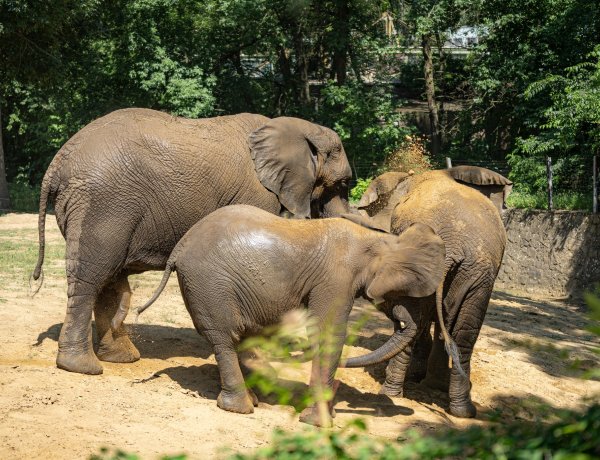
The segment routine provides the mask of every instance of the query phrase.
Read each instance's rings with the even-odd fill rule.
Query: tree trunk
[[[300,83],[299,94],[299,100],[302,105],[306,106],[310,104],[310,90],[308,72],[309,61],[303,39],[302,25],[298,23],[297,28],[294,34],[294,45],[296,57],[296,74]]]
[[[288,51],[282,46],[278,46],[277,50],[278,60],[278,66],[283,79],[280,85],[275,79],[275,83],[277,86],[277,93],[275,99],[275,114],[278,116],[282,116],[285,112],[286,97],[287,99],[291,93],[293,97],[297,96],[293,90],[293,78]]]
[[[439,102],[439,114],[441,119],[444,120],[444,99],[443,97],[445,93],[444,82],[444,75],[446,67],[446,54],[443,49],[444,41],[443,43],[443,38],[439,32],[436,32],[436,43],[437,47],[439,64],[438,67],[438,75],[442,82],[439,86],[441,91],[442,95]],[[446,130],[441,129],[442,134]],[[440,123],[443,124],[443,121]]]
[[[433,62],[431,46],[432,38],[431,34],[422,35],[422,49],[424,60],[424,67],[425,87],[428,105],[430,122],[431,125],[430,130],[431,136],[432,154],[436,157],[440,155],[441,149],[441,136],[438,109],[435,97],[435,90],[433,70]]]
[[[10,199],[7,182],[5,168],[5,160],[3,147],[2,132],[2,121],[1,106],[0,109],[0,211],[7,211],[11,209],[10,203]]]
[[[242,92],[242,96],[244,100],[247,110],[251,112],[255,112],[254,103],[251,95],[250,88],[247,78],[245,74],[241,59],[241,49],[237,49],[233,56],[234,65],[239,77],[243,80],[244,89]]]
[[[348,4],[348,0],[336,0],[335,15],[333,25],[333,30],[334,46],[332,64],[332,69],[336,79],[337,84],[341,86],[345,83],[347,75],[347,65],[350,40],[350,12]]]

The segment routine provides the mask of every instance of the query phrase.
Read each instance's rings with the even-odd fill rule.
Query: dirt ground
[[[135,364],[105,364],[102,376],[86,376],[58,370],[54,364],[58,337],[66,306],[66,283],[64,273],[64,243],[51,215],[47,225],[47,254],[44,285],[35,298],[28,295],[28,279],[37,258],[37,215],[11,214],[0,217],[0,410],[0,458],[87,458],[104,446],[121,448],[153,459],[162,454],[187,452],[193,459],[223,455],[226,448],[244,452],[267,443],[275,426],[297,431],[304,427],[291,407],[278,405],[272,397],[260,397],[261,403],[253,415],[237,415],[217,409],[216,402],[219,387],[217,367],[208,343],[196,333],[181,299],[175,275],[159,299],[130,329],[143,358]],[[471,423],[487,423],[491,416],[509,419],[535,417],[536,403],[542,402],[553,408],[572,408],[600,394],[600,382],[582,380],[577,373],[600,364],[591,349],[600,345],[600,341],[585,330],[585,307],[579,304],[552,300],[536,300],[495,292],[473,357],[473,399],[480,412],[476,420],[465,421],[446,414],[447,398],[442,394],[411,384],[403,400],[377,395],[385,367],[339,370],[340,387],[336,399],[336,426],[342,426],[357,415],[366,419],[370,433],[396,440],[409,427],[430,431],[445,426],[465,426]],[[345,353],[355,356],[382,343],[391,331],[389,321],[365,302],[358,301],[353,312],[354,320],[367,312],[371,320],[362,328],[355,346],[346,348]],[[161,276],[160,271],[132,277],[135,307],[150,297]],[[288,372],[284,378],[304,383],[308,378],[308,363],[303,368]]]

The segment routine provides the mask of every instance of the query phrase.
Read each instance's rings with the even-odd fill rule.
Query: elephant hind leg
[[[467,376],[466,378],[459,373],[454,366],[450,371],[449,394],[450,403],[449,412],[456,417],[471,418],[476,416],[476,409],[471,399],[470,362],[475,343],[477,339],[484,320],[492,290],[493,283],[488,286],[480,286],[467,295],[461,307],[451,335],[459,348],[461,365]]]
[[[425,379],[421,382],[427,387],[447,393],[449,389],[450,373],[449,362],[449,358],[445,350],[444,342],[441,336],[441,330],[439,324],[436,319],[432,345],[427,364],[427,371]]]
[[[129,309],[131,297],[131,291],[126,275],[121,274],[115,282],[111,283],[102,289],[94,306],[94,313],[98,337],[99,341],[97,353],[98,357],[103,361],[119,363],[129,363],[137,361],[140,357],[140,353],[130,339],[126,325],[121,323],[116,330],[112,329],[111,322],[117,311],[124,316]]]
[[[66,248],[66,267],[68,287],[68,300],[66,316],[60,333],[57,360],[57,367],[70,371],[87,374],[102,374],[102,367],[93,350],[91,328],[92,313],[101,299],[101,292],[109,281],[121,270],[128,243],[126,231],[115,235],[115,223],[108,219],[100,220],[91,215],[86,215],[86,209],[78,209],[79,213],[72,212],[65,230]],[[116,227],[122,231],[123,227]],[[102,320],[99,327],[102,329]]]
[[[218,396],[217,403],[218,407],[224,410],[236,413],[249,414],[254,412],[254,407],[258,402],[254,392],[250,393],[246,388],[244,378],[241,369],[238,355],[236,351],[236,344],[228,334],[220,331],[210,330],[203,330],[204,334],[213,347],[219,371],[221,383],[221,390]]]
[[[58,352],[56,361],[57,367],[67,371],[94,375],[101,374],[103,370],[101,365],[93,350],[92,340],[91,317],[92,311],[97,295],[95,287],[85,282],[70,279],[68,283],[68,298],[66,315],[61,330],[58,343]],[[67,261],[67,272],[69,272],[70,261]]]

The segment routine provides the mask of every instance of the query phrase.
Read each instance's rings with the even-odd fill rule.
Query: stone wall
[[[503,261],[495,286],[499,290],[550,297],[578,296],[585,290],[600,282],[600,215],[594,215],[584,212],[558,211],[554,212],[510,209],[504,212],[503,218],[506,226],[508,241]]]

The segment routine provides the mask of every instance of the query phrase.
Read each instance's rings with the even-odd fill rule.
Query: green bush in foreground
[[[340,431],[331,431],[308,429],[298,433],[290,433],[279,430],[274,433],[272,444],[251,454],[235,454],[230,460],[265,460],[273,458],[291,460],[323,458],[367,460],[463,458],[482,459],[575,459],[580,460],[598,458],[600,454],[600,405],[593,405],[583,413],[574,411],[558,411],[559,422],[551,424],[524,422],[520,421],[509,424],[499,423],[484,427],[474,426],[465,430],[445,430],[433,436],[423,436],[415,431],[408,432],[406,440],[402,442],[379,439],[366,434],[364,422],[357,420]]]
[[[423,436],[414,430],[409,431],[405,440],[392,441],[368,435],[363,420],[356,419],[340,430],[322,430],[307,428],[299,432],[275,431],[270,446],[258,450],[250,454],[238,453],[230,456],[228,460],[267,460],[271,459],[292,460],[325,459],[364,460],[396,460],[461,458],[472,459],[519,459],[590,460],[600,457],[600,405],[593,405],[584,412],[570,411],[560,411],[556,414],[559,421],[551,424],[518,421],[508,424],[496,423],[490,426],[474,426],[465,430],[454,429],[444,430],[433,436]],[[91,460],[140,460],[138,456],[120,451],[111,452],[105,449],[98,455],[91,456]],[[185,460],[185,455],[162,457],[162,460]]]

